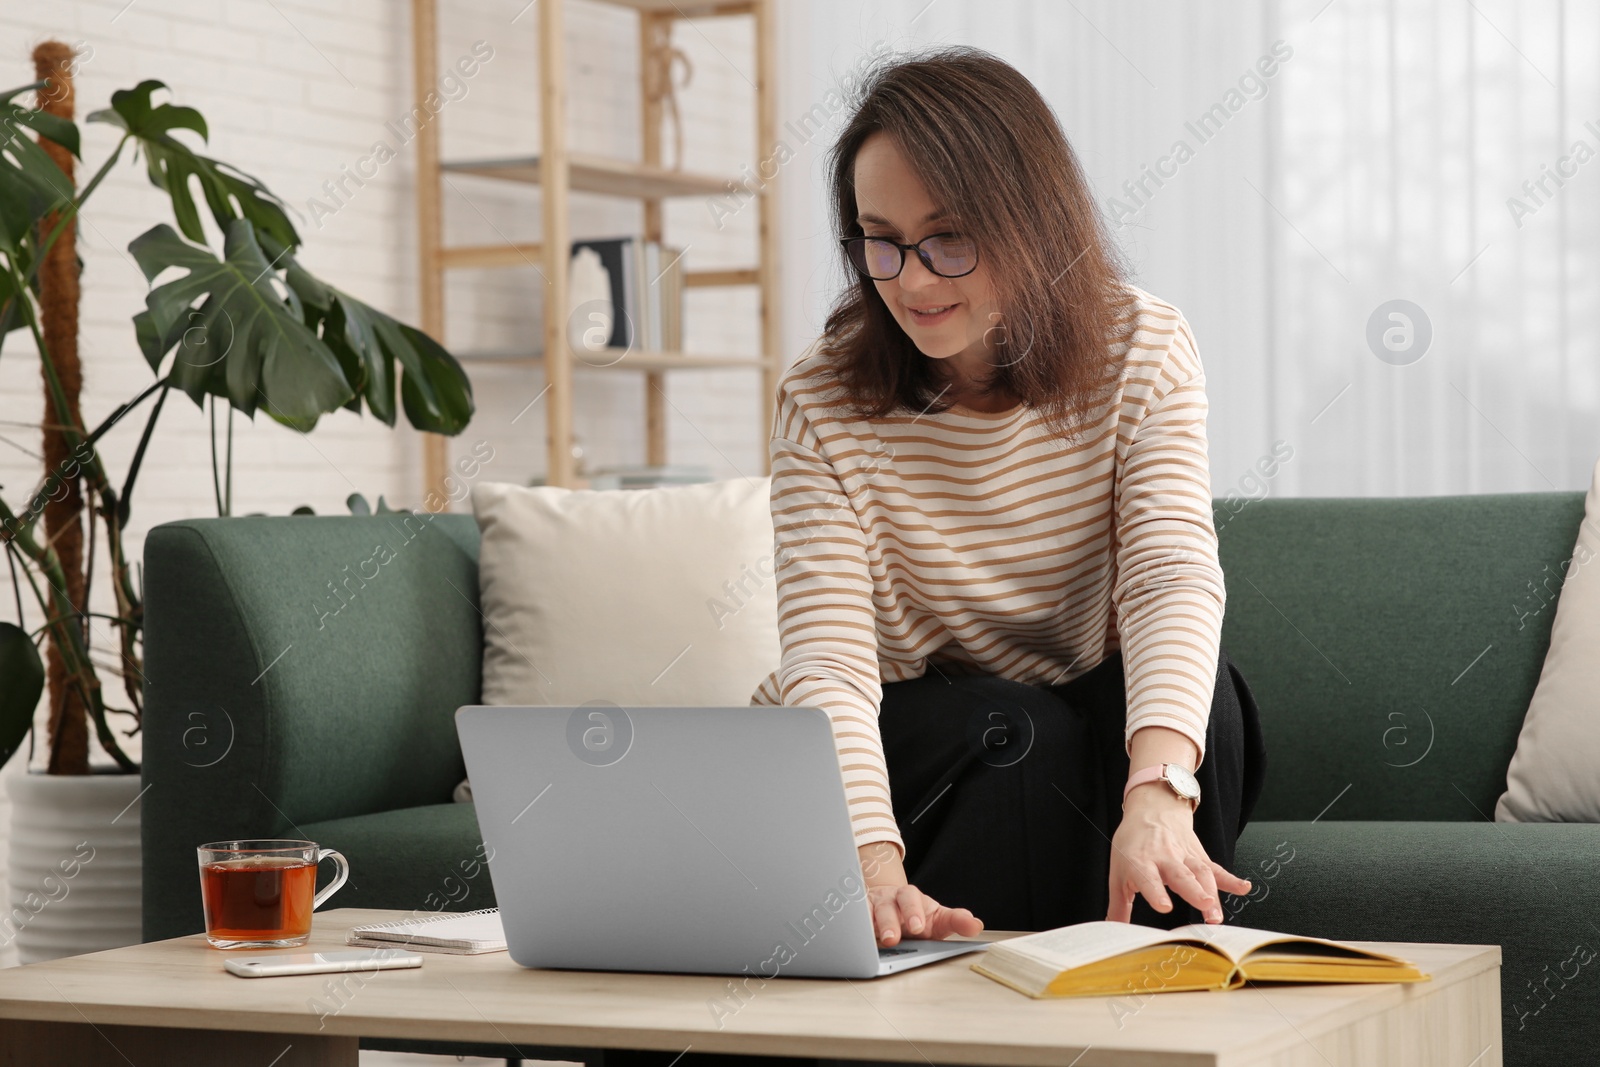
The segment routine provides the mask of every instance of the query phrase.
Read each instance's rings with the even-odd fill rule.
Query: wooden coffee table
[[[740,993],[727,977],[522,969],[504,953],[469,956],[426,954],[423,968],[362,974],[239,979],[221,969],[222,954],[196,935],[0,971],[0,1066],[181,1065],[188,1067],[356,1067],[359,1037],[512,1044],[530,1058],[603,1058],[583,1051],[617,1048],[804,1056],[828,1059],[949,1064],[1071,1064],[1077,1067],[1415,1065],[1498,1067],[1501,1063],[1500,946],[1370,942],[1409,958],[1434,976],[1427,982],[1376,985],[1250,987],[1228,992],[1164,993],[1144,997],[1032,1000],[970,970],[971,957],[959,957],[877,980],[775,979]],[[309,949],[342,948],[349,927],[402,914],[340,908],[317,914]]]

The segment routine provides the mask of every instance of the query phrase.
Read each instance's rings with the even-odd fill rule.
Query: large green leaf
[[[27,632],[11,622],[0,622],[0,765],[4,764],[18,748],[27,735],[44,686],[45,670],[37,649]]]
[[[0,251],[14,256],[34,227],[49,214],[71,203],[74,193],[73,184],[26,130],[32,128],[61,143],[75,154],[78,146],[77,129],[70,121],[17,105],[13,98],[21,93],[39,86],[42,82],[0,94]]]
[[[287,284],[298,294],[306,310],[307,321],[321,326],[323,339],[337,355],[357,396],[349,406],[357,411],[363,398],[374,415],[390,427],[396,422],[396,363],[402,372],[398,382],[406,418],[416,429],[453,436],[465,428],[475,410],[469,378],[454,356],[422,332],[400,322],[344,292],[311,276],[295,263],[287,271]]]
[[[48,81],[39,81],[31,84],[0,93],[0,121],[9,127],[18,124],[29,127],[39,134],[64,147],[74,156],[81,159],[79,130],[73,121],[51,113],[15,104],[15,98],[23,93],[38,90],[48,85]]]
[[[254,225],[260,244],[273,259],[300,244],[300,239],[287,214],[282,201],[254,178],[226,164],[197,153],[171,135],[174,130],[187,129],[208,140],[207,123],[197,110],[168,103],[155,105],[151,99],[155,90],[168,88],[162,82],[152,79],[112,94],[111,108],[91,113],[86,120],[113,124],[127,130],[144,152],[150,181],[169,195],[180,231],[193,242],[204,243],[206,239],[190,184],[195,179],[218,227],[226,233],[234,219],[246,218]]]
[[[0,271],[0,345],[10,331],[25,327],[26,321],[20,301],[14,299],[17,295],[16,285],[9,273]],[[32,250],[30,245],[24,244],[9,254],[15,266],[26,277],[31,266]]]
[[[62,145],[76,156],[79,150],[78,128],[71,121],[16,104],[17,95],[44,87],[45,81],[0,93],[0,250],[25,278],[29,275],[33,257],[33,232],[41,220],[70,203],[74,195],[73,185],[25,129],[32,129]],[[10,332],[26,324],[14,282],[8,273],[0,272],[0,342]]]
[[[147,310],[135,316],[136,337],[156,373],[169,350],[175,354],[167,379],[200,404],[207,393],[227,399],[232,406],[251,416],[259,405],[275,420],[302,431],[310,431],[319,417],[343,406],[355,394],[335,354],[304,321],[302,304],[292,288],[281,295],[275,286],[279,278],[255,238],[250,221],[236,218],[227,225],[223,260],[217,259],[210,249],[185,242],[171,227],[160,223],[135,239],[128,249],[153,286],[146,299]],[[187,271],[184,276],[157,286],[155,280],[171,267]]]
[[[335,354],[354,393],[345,407],[358,415],[361,410],[363,396],[371,385],[372,377],[365,364],[363,354],[347,335],[343,314],[335,303],[334,290],[300,266],[292,257],[288,257],[284,282],[299,296],[306,325],[319,333],[321,338]],[[387,391],[389,401],[387,413],[376,400],[372,405],[373,412],[390,427],[394,425],[392,388]],[[380,366],[378,374],[385,373]]]
[[[450,353],[422,331],[391,320],[384,320],[378,331],[385,348],[402,366],[401,393],[405,412],[411,424],[421,430],[448,435],[458,434],[469,422],[474,410],[471,388],[465,372]]]

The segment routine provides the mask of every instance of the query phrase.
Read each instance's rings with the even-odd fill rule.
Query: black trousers
[[[945,675],[932,668],[923,678],[884,684],[879,718],[895,813],[906,847],[906,869],[910,882],[945,906],[967,907],[992,930],[1038,931],[1107,917],[1111,839],[1121,819],[1122,792],[1130,769],[1124,743],[1126,710],[1122,656],[1119,652],[1064,685],[1037,686],[985,674]],[[1209,858],[1232,870],[1235,846],[1265,782],[1265,748],[1256,703],[1242,676],[1223,651],[1219,658],[1204,757],[1196,773],[1202,792],[1193,827]],[[1140,893],[1133,899],[1132,922],[1163,929],[1204,919],[1200,912],[1169,887],[1172,911],[1158,913]]]

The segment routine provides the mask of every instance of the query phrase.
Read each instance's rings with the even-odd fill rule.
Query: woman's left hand
[[[1221,865],[1210,860],[1193,829],[1193,816],[1189,803],[1160,782],[1136,786],[1126,797],[1123,817],[1113,837],[1110,864],[1108,921],[1130,922],[1133,897],[1140,892],[1157,912],[1169,912],[1173,905],[1165,888],[1169,886],[1198,909],[1207,923],[1223,922],[1219,890],[1242,895],[1250,891],[1250,880],[1237,877]]]

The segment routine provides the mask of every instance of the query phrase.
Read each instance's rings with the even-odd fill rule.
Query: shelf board
[[[439,266],[446,268],[542,267],[542,245],[535,243],[507,243],[472,246],[451,246],[438,249]],[[732,268],[683,272],[683,282],[687,288],[734,287],[760,284],[759,270],[755,268]]]
[[[721,270],[685,271],[684,281],[685,287],[725,287],[760,284],[760,271],[755,268],[738,268]]]
[[[569,182],[573,190],[623,197],[647,199],[686,196],[721,196],[727,194],[729,178],[672,170],[649,164],[571,153],[569,157]],[[443,171],[532,184],[540,182],[540,157],[535,154],[508,158],[454,161],[440,164]]]
[[[493,245],[443,247],[438,251],[440,266],[447,268],[483,268],[508,266],[517,267],[529,266],[542,267],[542,245],[535,243],[504,243]]]
[[[661,351],[631,351],[624,349],[608,349],[598,353],[586,353],[582,359],[575,352],[570,365],[575,369],[656,371],[686,369],[733,369],[766,367],[770,361],[762,357],[699,355]],[[543,356],[538,354],[485,352],[457,354],[457,358],[463,363],[497,364],[510,366],[543,365]]]
[[[641,12],[669,14],[687,18],[695,17],[749,14],[753,6],[746,0],[663,0],[600,0],[611,5],[628,8]]]

